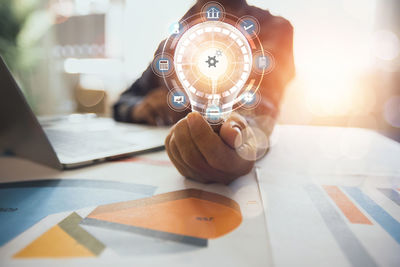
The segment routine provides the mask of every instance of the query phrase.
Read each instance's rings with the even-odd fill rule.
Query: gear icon
[[[211,66],[216,67],[216,63],[220,62],[216,59],[216,56],[208,56],[208,60],[204,62],[208,63],[208,67],[210,68]]]
[[[218,56],[218,57],[222,56],[222,51],[221,50],[217,50],[216,52],[216,56]]]

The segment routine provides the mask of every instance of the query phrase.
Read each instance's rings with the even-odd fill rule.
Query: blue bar
[[[349,261],[354,266],[378,266],[348,226],[343,218],[328,199],[322,190],[322,189],[315,185],[309,184],[304,187],[323,219],[327,227]]]
[[[344,190],[372,217],[375,221],[379,223],[384,230],[392,236],[392,238],[396,240],[396,242],[400,244],[400,223],[397,221],[388,213],[381,207],[378,205],[370,198],[362,192],[359,188],[355,187],[343,187]]]
[[[391,200],[396,203],[396,204],[400,206],[400,197],[399,193],[392,189],[386,188],[382,188],[378,190],[380,191]]]

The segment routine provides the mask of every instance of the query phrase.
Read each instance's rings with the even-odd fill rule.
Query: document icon
[[[265,56],[260,56],[258,59],[258,68],[261,69],[266,69],[268,66],[268,58]]]

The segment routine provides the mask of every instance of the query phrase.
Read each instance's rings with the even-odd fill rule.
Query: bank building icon
[[[207,19],[219,19],[220,15],[220,11],[219,9],[214,7],[209,7],[211,8],[207,9],[206,14]]]

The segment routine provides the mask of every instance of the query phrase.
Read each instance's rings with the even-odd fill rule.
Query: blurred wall
[[[396,0],[309,0],[305,1],[291,0],[268,1],[262,0],[248,0],[248,3],[268,10],[275,15],[280,15],[288,19],[294,27],[294,49],[296,68],[296,77],[287,89],[280,116],[281,123],[365,127],[380,131],[400,141],[400,128],[399,55],[400,47],[399,34],[400,2]],[[31,75],[31,86],[30,90],[36,101],[35,110],[38,114],[54,114],[75,112],[80,104],[75,90],[93,90],[107,95],[107,101],[100,101],[105,107],[103,111],[109,115],[111,104],[118,98],[119,94],[138,78],[153,58],[153,54],[161,40],[168,36],[168,27],[180,19],[187,10],[194,4],[194,0],[155,0],[149,1],[127,0],[51,0],[41,4],[42,11],[53,20],[53,25],[42,40],[42,45],[45,51],[37,75]],[[80,53],[93,44],[101,48],[99,53],[89,54]],[[89,91],[82,95],[92,95]],[[75,52],[71,54],[71,46]]]
[[[287,90],[280,117],[280,123],[286,123],[341,126],[364,127],[377,130],[395,139],[400,141],[400,74],[400,40],[400,1],[394,0],[341,0],[337,1],[321,0],[298,1],[292,0],[269,1],[253,0],[249,2],[260,7],[270,9],[273,14],[281,15],[289,19],[294,27],[294,49],[297,75]]]

